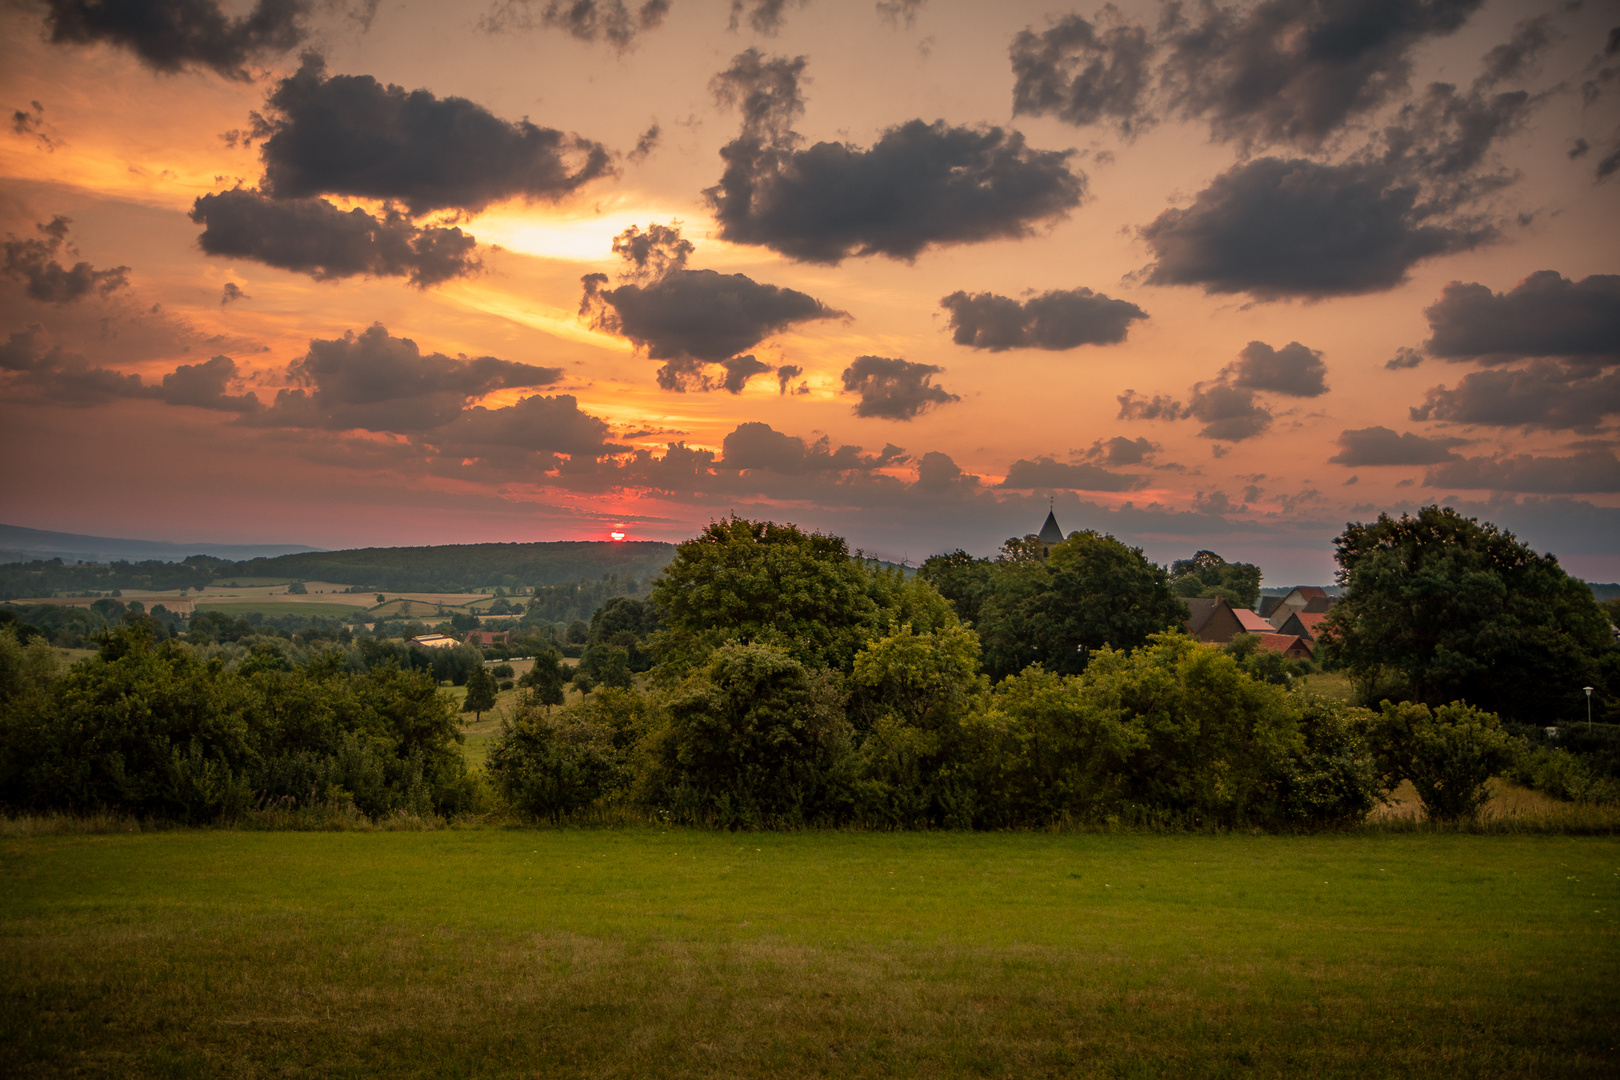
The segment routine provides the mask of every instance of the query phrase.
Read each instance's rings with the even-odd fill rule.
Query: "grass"
[[[1298,837],[1117,834],[724,834],[650,828],[544,830],[491,829],[326,834],[201,831],[0,838],[0,1074],[11,1076],[652,1076],[1547,1077],[1615,1075],[1620,991],[1620,843],[1611,839],[1433,834]]]
[[[354,614],[357,609],[355,605],[318,601],[309,602],[264,600],[215,601],[200,598],[195,604],[195,611],[216,611],[235,616],[243,616],[254,613],[270,616],[295,615],[346,618]]]

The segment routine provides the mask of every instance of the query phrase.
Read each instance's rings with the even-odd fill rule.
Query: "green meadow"
[[[316,616],[342,619],[354,614],[358,609],[356,605],[316,601],[304,602],[280,600],[221,600],[199,599],[194,607],[198,611],[216,611],[233,616],[244,616],[255,613],[270,617],[289,615]]]
[[[7,835],[0,851],[0,1076],[899,1077],[1612,1077],[1620,1067],[1620,842],[1610,838],[1410,832],[1310,836],[989,833],[717,833],[643,827],[549,830],[481,828],[415,832],[162,831],[121,835]]]

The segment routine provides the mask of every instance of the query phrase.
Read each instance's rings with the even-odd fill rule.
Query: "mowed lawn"
[[[1028,834],[726,834],[650,828],[340,833],[205,831],[0,839],[0,1076],[678,1077],[1069,1076],[1615,1077],[1620,1067],[1620,841],[1597,838],[1399,834],[1309,837]]]

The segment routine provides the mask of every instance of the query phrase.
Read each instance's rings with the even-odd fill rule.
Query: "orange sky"
[[[57,44],[49,35],[77,5],[65,1],[0,12],[0,102],[17,114],[0,141],[0,229],[10,241],[0,283],[0,375],[1,521],[35,528],[160,539],[359,545],[588,538],[681,539],[728,510],[833,530],[875,555],[915,560],[960,546],[981,554],[1039,525],[1050,499],[1064,529],[1103,528],[1167,561],[1203,547],[1262,565],[1270,585],[1329,579],[1332,538],[1345,522],[1441,500],[1505,525],[1590,580],[1620,580],[1620,281],[1620,176],[1597,176],[1620,139],[1620,55],[1607,54],[1614,4],[1269,2],[1218,9],[1230,48],[1176,65],[1191,47],[1153,4],[1094,5],[835,2],[736,4],[679,0],[637,22],[641,4],[618,5],[637,32],[620,48],[601,31],[616,5],[595,0],[596,24],[547,25],[545,2],[408,5],[312,9],[296,22],[297,45],[169,52],[109,29]],[[349,75],[467,102],[503,132],[520,120],[604,147],[611,167],[563,195],[531,180],[495,197],[465,195],[505,166],[470,153],[461,186],[422,211],[399,173],[372,179],[371,195],[329,174],[299,196],[272,191],[264,140],[228,142],[257,113],[292,139],[305,121],[267,100],[300,66],[301,49],[320,54],[328,93]],[[580,315],[584,274],[630,282],[612,238],[659,224],[693,244],[684,266],[805,294],[836,315],[758,327],[744,349],[763,370],[732,394],[716,357],[686,356],[686,390],[660,388],[658,359],[626,327]],[[398,272],[329,277],[202,250],[196,200],[240,187],[277,209],[317,197],[416,229],[458,227],[476,240],[477,269],[419,288]],[[1382,259],[1399,262],[1388,282],[1354,284],[1331,239],[1360,209],[1346,185],[1319,226],[1291,224],[1280,200],[1199,250],[1228,274],[1219,280],[1167,246],[1164,212],[1208,206],[1271,160],[1333,184],[1376,176],[1375,216],[1415,192]],[[956,174],[871,150],[912,119],[949,133],[1020,132],[1031,155],[1052,151],[1085,194],[1065,207],[1019,217],[999,190],[931,205],[927,188]],[[836,148],[834,171],[728,234],[705,190],[722,184],[722,152],[750,135],[742,107],[717,98],[715,80],[748,49],[794,76],[801,102],[758,129],[790,173]],[[943,298],[960,291],[1023,300],[1082,289],[1139,307],[1121,341],[1038,348],[1041,330],[1003,350],[956,344]],[[1056,47],[1073,15],[1095,36],[1139,26],[1149,47],[1126,132],[1118,86],[1073,84],[1091,60],[1118,74],[1123,52]],[[1441,357],[1435,309],[1452,282],[1486,287],[1464,330],[1501,316],[1502,354]],[[340,390],[365,341],[411,341],[439,386],[434,423],[410,419],[430,402],[381,368]],[[1269,418],[1213,438],[1208,418],[1130,417],[1120,395],[1196,408],[1198,387],[1231,390]],[[227,396],[256,395],[255,411],[163,390],[164,376],[222,355],[235,365]],[[1020,56],[1102,109],[1089,118],[1015,105]],[[857,217],[867,232],[916,249],[805,262],[802,248]],[[1516,286],[1543,271],[1593,316],[1578,347],[1548,331],[1568,310]],[[1502,120],[1460,169],[1439,156],[1473,105]],[[858,356],[906,361],[889,398],[845,385]],[[1471,376],[1516,379],[1495,415],[1452,394]],[[658,315],[707,333],[730,317],[704,299]],[[58,277],[78,264],[128,271],[68,298]],[[532,367],[480,384],[462,359],[481,356]],[[1424,120],[1433,82],[1455,86],[1450,119]],[[1245,100],[1242,79],[1285,72],[1295,81]],[[276,394],[300,387],[321,418],[297,420]],[[1037,184],[1034,172],[999,162],[985,183]],[[1411,256],[1438,228],[1476,239]],[[1417,436],[1381,457],[1361,431]],[[1252,341],[1278,351],[1275,370],[1239,360]],[[320,369],[312,342],[339,342],[358,341]],[[992,236],[963,238],[980,195]],[[1260,266],[1293,243],[1295,272]],[[1394,166],[1392,129],[1409,133],[1413,148]],[[343,153],[310,137],[317,170]],[[893,206],[873,193],[898,168]],[[1574,406],[1531,408],[1542,391]],[[1244,43],[1281,51],[1257,64]],[[1148,442],[1108,456],[1113,438]],[[57,241],[39,227],[70,218]],[[1418,28],[1391,36],[1397,15]]]

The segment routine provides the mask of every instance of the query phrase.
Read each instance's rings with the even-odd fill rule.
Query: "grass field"
[[[1608,839],[1440,834],[1291,837],[1003,834],[727,834],[647,829],[485,829],[387,833],[163,832],[131,835],[7,837],[0,848],[0,1073],[9,1076],[861,1077],[865,1076],[1334,1077],[1614,1077],[1620,1009],[1620,843]]]
[[[312,601],[305,602],[281,600],[226,600],[216,601],[204,599],[195,602],[194,612],[217,611],[234,616],[244,616],[256,612],[266,616],[296,615],[347,618],[357,610],[354,605],[330,602]]]

